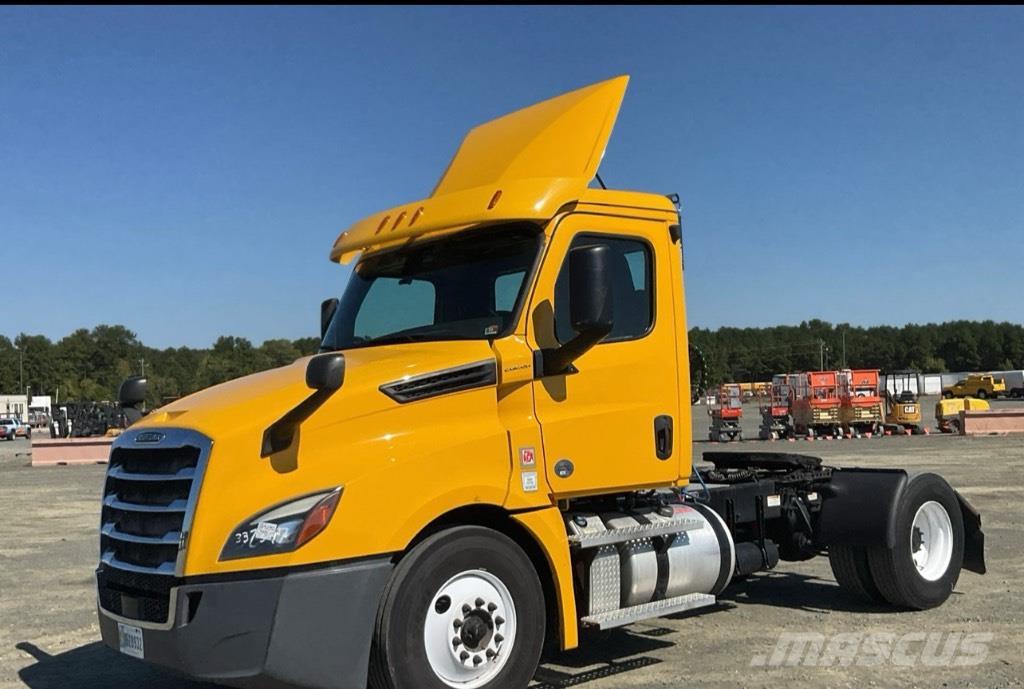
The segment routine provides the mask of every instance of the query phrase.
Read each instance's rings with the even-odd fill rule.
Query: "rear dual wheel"
[[[487,689],[526,687],[536,670],[545,636],[544,594],[535,569],[523,550],[503,533],[480,527],[460,526],[435,534],[414,547],[399,563],[384,593],[373,640],[370,668],[370,686],[376,689]]]
[[[895,514],[895,540],[893,548],[882,546],[863,548],[848,546],[832,546],[829,550],[830,564],[840,586],[861,597],[874,602],[885,602],[898,607],[912,609],[928,609],[942,604],[953,591],[961,570],[964,551],[964,530],[962,516],[956,494],[944,479],[934,474],[920,474],[911,478],[900,497]]]

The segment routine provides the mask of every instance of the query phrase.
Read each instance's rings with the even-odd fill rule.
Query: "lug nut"
[[[488,611],[492,613],[497,609],[497,608],[496,604],[490,602],[487,606]]]
[[[485,653],[488,659],[493,659],[496,655],[496,653],[492,650],[487,648],[486,653]]]
[[[497,634],[494,636],[494,640],[496,644],[500,644],[504,639],[504,638],[501,634]]]
[[[485,602],[482,598],[477,598],[475,602],[476,608],[480,608],[484,606]]]
[[[469,658],[469,653],[465,651],[460,652],[460,659],[463,663],[464,662]]]
[[[483,660],[479,655],[475,655],[473,658],[473,664],[475,665],[479,665]]]
[[[464,615],[467,614],[472,611],[472,609],[468,604],[464,604],[461,609]]]
[[[463,624],[462,620],[457,618],[453,622],[453,626],[456,630],[461,628]]]
[[[504,618],[500,616],[496,616],[494,619],[495,624],[499,626],[503,624],[505,622]]]

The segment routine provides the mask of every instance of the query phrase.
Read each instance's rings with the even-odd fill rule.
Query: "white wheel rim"
[[[516,613],[511,594],[503,582],[491,573],[481,570],[472,570],[458,574],[447,581],[429,601],[424,630],[424,642],[427,659],[434,674],[448,686],[458,689],[472,689],[485,685],[501,671],[510,657],[516,638]]]
[[[928,581],[936,581],[946,573],[952,559],[953,545],[953,538],[951,522],[948,513],[939,502],[929,501],[921,505],[915,514],[910,536],[912,557],[919,574]]]

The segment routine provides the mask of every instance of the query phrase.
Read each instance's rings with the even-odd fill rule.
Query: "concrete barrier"
[[[961,435],[1002,435],[1012,433],[1024,433],[1024,409],[994,409],[986,411],[978,410],[966,410],[960,412]]]
[[[108,461],[111,445],[114,439],[110,437],[93,437],[89,438],[71,438],[63,439],[41,438],[32,438],[31,445],[31,466],[44,466],[86,464],[104,464]]]

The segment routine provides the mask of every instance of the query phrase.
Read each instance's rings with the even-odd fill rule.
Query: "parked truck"
[[[734,577],[773,568],[778,561],[828,556],[840,586],[897,609],[927,609],[946,601],[963,569],[985,572],[979,514],[942,477],[899,470],[831,468],[812,456],[755,452],[705,453],[709,466],[693,466],[680,217],[676,205],[662,195],[591,188],[628,80],[619,76],[480,125],[469,133],[429,198],[375,213],[339,234],[329,256],[353,267],[341,297],[320,307],[321,354],[186,396],[141,418],[113,442],[102,505],[97,583],[100,630],[105,643],[124,653],[207,680],[243,687],[522,688],[533,678],[543,649],[574,649],[583,629],[604,629],[713,604]],[[143,398],[139,384],[127,387],[135,401]]]
[[[1007,387],[1003,378],[989,374],[969,374],[966,378],[958,381],[953,385],[943,388],[942,395],[946,399],[970,397],[975,397],[979,399],[996,398],[1007,395]]]

